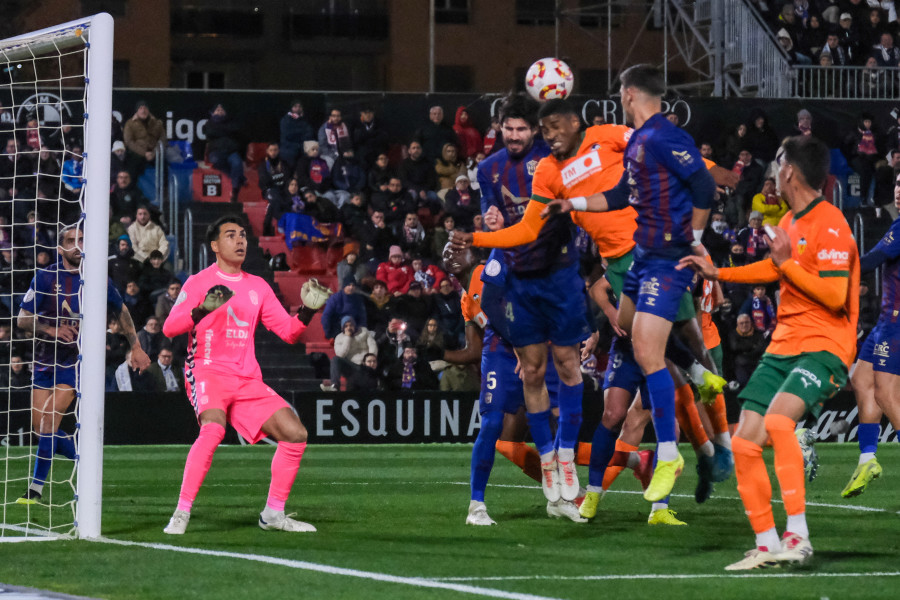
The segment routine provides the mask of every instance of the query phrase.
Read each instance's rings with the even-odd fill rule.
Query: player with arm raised
[[[81,323],[81,274],[79,270],[82,258],[83,232],[77,225],[62,228],[57,236],[59,262],[45,269],[38,269],[27,292],[22,301],[17,318],[17,325],[36,339],[35,345],[32,399],[32,425],[39,439],[32,481],[24,496],[16,501],[21,504],[35,504],[41,500],[44,486],[50,471],[53,455],[57,453],[71,460],[77,458],[73,438],[59,428],[62,419],[75,397],[79,353],[78,340]],[[131,347],[132,367],[144,371],[150,364],[150,360],[139,344],[134,324],[127,309],[112,282],[108,282],[107,310],[118,317],[121,328]]]
[[[200,423],[200,432],[187,457],[182,485],[176,510],[164,531],[168,534],[183,534],[187,527],[193,502],[210,467],[215,450],[224,438],[226,422],[231,424],[243,438],[253,444],[268,436],[278,441],[271,468],[272,477],[265,509],[260,513],[258,524],[262,529],[312,533],[316,527],[285,515],[284,508],[306,447],[307,431],[289,404],[264,383],[255,355],[254,336],[258,322],[289,343],[296,343],[320,303],[313,307],[308,302],[293,319],[282,307],[271,288],[263,279],[242,271],[247,245],[246,231],[240,216],[225,215],[209,226],[206,239],[217,258],[213,265],[188,278],[162,330],[169,338],[189,332],[188,353],[185,364],[186,392]]]
[[[741,283],[765,283],[780,281],[780,301],[777,326],[764,356],[740,396],[743,402],[740,423],[732,442],[739,493],[756,537],[756,545],[742,560],[728,566],[725,570],[747,570],[775,566],[780,562],[804,563],[813,553],[805,516],[805,484],[803,454],[795,433],[796,424],[808,413],[817,418],[824,402],[846,384],[848,368],[855,356],[859,298],[859,259],[854,238],[840,210],[825,200],[820,191],[825,182],[830,162],[828,146],[815,138],[798,135],[785,141],[776,159],[778,190],[791,208],[777,227],[768,227],[770,258],[746,266],[718,269],[701,257],[689,256],[682,259],[680,267],[691,267],[707,279]],[[783,538],[778,537],[771,506],[772,487],[763,457],[763,447],[770,438],[773,447],[776,474],[788,519]]]

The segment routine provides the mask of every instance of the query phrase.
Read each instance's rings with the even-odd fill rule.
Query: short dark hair
[[[515,93],[507,96],[501,104],[499,112],[499,121],[501,124],[507,119],[511,118],[524,120],[532,127],[538,127],[538,116],[539,104],[532,98],[523,93]]]
[[[808,186],[814,189],[822,189],[829,173],[830,161],[830,150],[823,142],[814,137],[801,135],[788,138],[782,145],[784,152],[784,161],[792,164],[798,169]]]
[[[569,100],[559,98],[546,101],[540,108],[538,114],[539,120],[554,115],[560,115],[564,116],[573,115],[577,117],[578,113],[574,105]]]
[[[246,225],[242,217],[236,214],[228,214],[219,218],[208,227],[206,234],[206,238],[207,244],[217,240],[220,234],[220,229],[222,225],[229,223],[234,223],[246,229]]]
[[[648,64],[639,64],[628,68],[620,74],[619,79],[621,86],[626,88],[633,87],[638,89],[652,96],[661,98],[666,92],[666,84],[663,73],[659,68]]]

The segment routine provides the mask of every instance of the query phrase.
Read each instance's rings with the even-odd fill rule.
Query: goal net
[[[108,14],[102,14],[0,41],[0,248],[0,443],[0,541],[100,535],[105,343],[113,20]]]

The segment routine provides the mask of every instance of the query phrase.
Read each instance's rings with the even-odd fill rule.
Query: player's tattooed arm
[[[76,328],[66,324],[54,325],[40,322],[33,313],[24,309],[20,309],[17,318],[17,327],[27,332],[33,336],[54,339],[58,339],[64,342],[72,342],[77,338],[78,334]]]
[[[126,338],[131,349],[131,367],[138,369],[142,374],[150,365],[150,358],[142,348],[138,339],[135,326],[127,307],[123,305],[121,311],[118,316],[118,319],[122,333]]]

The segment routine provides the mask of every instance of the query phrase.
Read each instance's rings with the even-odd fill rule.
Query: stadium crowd
[[[317,128],[305,115],[301,101],[294,101],[279,121],[280,139],[269,143],[258,166],[259,196],[269,204],[262,234],[291,233],[290,227],[309,227],[329,234],[316,244],[341,246],[344,255],[337,267],[339,288],[323,310],[322,322],[326,337],[334,341],[336,357],[320,369],[324,390],[337,390],[344,380],[347,389],[415,389],[478,390],[478,366],[452,366],[440,360],[444,352],[465,346],[460,283],[442,269],[441,256],[451,230],[484,230],[477,174],[478,163],[503,146],[496,120],[486,132],[476,129],[466,107],[457,107],[451,126],[440,106],[433,106],[410,140],[390,139],[371,106],[362,106],[350,121],[336,107]],[[184,387],[180,371],[186,352],[186,339],[167,340],[160,330],[182,286],[167,260],[170,252],[158,208],[142,194],[135,182],[154,159],[158,141],[166,142],[164,128],[143,101],[122,127],[115,127],[111,152],[109,277],[129,308],[154,368],[144,375],[128,369],[126,341],[112,321],[107,336],[107,390],[163,391]],[[0,136],[6,136],[0,167],[4,212],[0,216],[0,308],[4,312],[0,343],[8,344],[19,338],[11,321],[35,270],[56,260],[55,231],[47,222],[65,221],[75,206],[81,181],[79,128],[66,125],[41,132],[32,114],[15,127],[8,110],[0,106]],[[721,188],[703,241],[718,266],[734,266],[759,261],[768,255],[762,226],[777,223],[788,207],[776,194],[771,164],[783,136],[817,132],[809,111],[799,111],[793,131],[773,131],[765,112],[754,110],[717,140],[696,140],[702,155],[739,176],[735,189]],[[714,316],[723,340],[727,379],[739,390],[764,350],[775,323],[777,307],[776,287],[725,284],[725,298]],[[871,115],[861,113],[855,127],[848,127],[841,152],[849,166],[859,174],[865,203],[894,218],[893,171],[900,159],[900,122],[885,133],[878,130]],[[247,138],[220,103],[211,112],[207,152],[209,162],[232,178],[234,202],[245,183],[244,149],[238,140]],[[602,312],[594,310],[601,335],[600,354],[584,361],[584,377],[601,382],[611,329]],[[870,285],[862,291],[861,335],[875,322],[878,301]],[[1,354],[28,368],[31,344],[14,342],[12,351]],[[598,255],[589,236],[581,232],[578,242],[586,263]],[[65,203],[40,202],[58,194]]]

